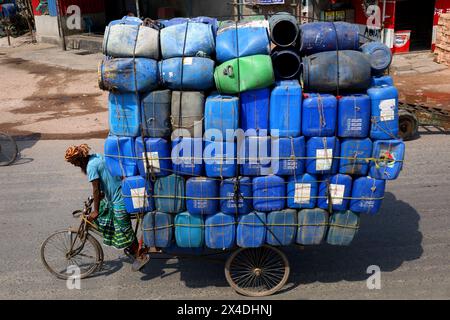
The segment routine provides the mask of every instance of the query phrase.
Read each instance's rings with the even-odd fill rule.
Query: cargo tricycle
[[[79,278],[84,279],[96,272],[101,270],[104,260],[104,254],[101,244],[93,235],[101,236],[95,225],[87,219],[92,210],[93,198],[89,197],[84,203],[84,209],[72,212],[73,217],[80,218],[81,222],[78,228],[70,228],[57,231],[46,239],[41,246],[41,259],[47,270],[59,279],[68,279],[72,275],[67,271],[74,266],[80,269]],[[271,295],[282,289],[288,280],[290,271],[289,262],[285,254],[280,249],[267,245],[256,248],[238,248],[233,250],[217,251],[218,254],[227,253],[228,257],[225,264],[225,277],[229,285],[237,292],[243,295],[254,297],[259,297]],[[181,257],[163,249],[153,247],[148,250],[149,257],[161,254],[168,254],[174,257]],[[140,216],[136,215],[132,218],[136,220],[135,231],[137,235],[139,228]]]

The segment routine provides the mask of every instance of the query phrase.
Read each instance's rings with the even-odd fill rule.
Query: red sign
[[[355,23],[363,25],[367,25],[369,23],[376,24],[378,18],[381,25],[383,21],[383,11],[384,13],[384,28],[394,29],[395,23],[395,0],[389,0],[385,1],[386,5],[385,11],[384,8],[384,1],[380,0],[372,1],[356,0],[352,0],[352,4],[355,10]]]
[[[450,0],[436,0],[435,8],[434,21],[433,25],[437,26],[439,18],[440,14],[445,13],[450,13]]]

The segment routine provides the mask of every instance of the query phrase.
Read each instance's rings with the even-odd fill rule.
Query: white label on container
[[[310,202],[311,196],[311,184],[297,183],[296,182],[295,186],[294,203],[301,204],[306,204]]]
[[[317,171],[321,171],[330,170],[332,166],[333,154],[333,149],[317,149],[316,152],[316,169]]]
[[[184,57],[183,64],[186,65],[192,65],[193,61],[193,58],[191,57],[186,57],[185,59]]]
[[[174,74],[173,72],[169,72],[169,78],[173,78]]]
[[[381,101],[379,106],[380,110],[380,121],[391,121],[395,119],[395,112],[396,100],[394,99],[388,99]]]
[[[392,168],[395,166],[397,157],[395,152],[392,151],[387,148],[381,148],[380,151],[378,158],[383,160],[378,162],[378,165],[381,167],[385,167]]]
[[[158,152],[147,152],[148,163],[150,167],[153,171],[155,173],[159,173],[160,171],[160,165]],[[146,155],[144,151],[142,154],[142,156],[145,173],[147,173],[147,166]]]
[[[228,192],[226,196],[227,197],[227,201],[226,204],[227,208],[237,208],[235,207],[241,208],[243,207],[244,199],[244,194],[242,193],[239,194],[242,196],[238,197],[238,201],[236,201],[234,192]]]
[[[362,129],[362,119],[360,118],[350,118],[352,119],[347,119],[347,130],[350,131],[361,131]]]
[[[329,190],[333,205],[342,205],[344,199],[342,198],[344,197],[345,185],[334,184],[330,184]],[[326,203],[328,204],[328,199],[327,197]]]
[[[283,166],[282,166],[284,170],[296,170],[298,166],[298,164],[297,160],[284,160],[283,162]]]
[[[193,201],[194,207],[195,208],[199,209],[203,209],[207,208],[208,202],[208,200],[195,200]]]
[[[143,208],[147,206],[147,202],[146,191],[145,187],[140,188],[130,189],[131,195],[133,208],[135,209],[139,209]]]

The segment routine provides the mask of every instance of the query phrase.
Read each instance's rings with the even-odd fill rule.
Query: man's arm
[[[93,199],[94,197],[93,205],[93,209],[90,215],[89,216],[89,221],[93,221],[94,220],[98,217],[99,213],[100,201],[101,197],[100,188],[100,180],[98,179],[96,179],[92,181],[93,193]]]

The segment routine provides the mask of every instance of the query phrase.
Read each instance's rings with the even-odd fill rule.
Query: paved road
[[[271,298],[288,299],[387,299],[450,298],[450,214],[450,137],[443,135],[424,135],[418,140],[407,143],[407,155],[405,168],[399,180],[389,183],[381,214],[375,217],[363,216],[361,229],[351,247],[332,247],[327,245],[308,248],[303,251],[289,250],[292,272],[289,285],[284,292]],[[47,141],[21,141],[22,159],[14,166],[0,169],[1,190],[0,195],[0,298],[89,299],[198,299],[242,299],[228,287],[223,275],[223,261],[191,260],[154,260],[140,273],[130,273],[130,265],[120,252],[106,249],[106,269],[95,277],[82,281],[82,290],[67,290],[64,281],[55,279],[43,269],[39,259],[39,245],[53,231],[74,223],[70,214],[88,194],[89,187],[80,171],[63,162],[63,151],[72,141]],[[382,290],[368,290],[366,286],[366,270],[369,265],[379,265],[382,271]],[[90,140],[90,144],[98,150],[102,149],[102,140]]]

